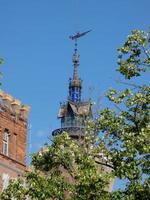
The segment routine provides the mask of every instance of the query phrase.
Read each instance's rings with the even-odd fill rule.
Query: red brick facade
[[[27,106],[20,106],[20,102],[17,100],[4,93],[0,92],[1,103],[0,104],[0,176],[0,188],[4,188],[4,184],[7,184],[9,178],[14,178],[16,177],[24,171],[25,171],[26,167],[25,163],[26,149],[26,140],[27,116],[28,110]],[[4,137],[5,131],[7,135],[8,133],[8,139],[6,136],[6,142],[5,139],[5,135]]]

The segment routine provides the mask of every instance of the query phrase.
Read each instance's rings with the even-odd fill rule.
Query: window
[[[14,133],[13,137],[14,151],[14,156],[13,154],[14,158],[15,159],[16,159],[17,145],[17,135],[18,134]]]
[[[5,129],[3,135],[3,147],[2,152],[3,154],[8,156],[8,151],[9,137],[9,133],[7,129]]]

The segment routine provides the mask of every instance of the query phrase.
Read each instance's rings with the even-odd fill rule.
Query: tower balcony
[[[75,139],[82,138],[84,137],[85,131],[85,127],[62,127],[64,128],[59,128],[54,130],[52,133],[53,136],[56,136],[62,134],[63,132],[67,132],[70,137]]]
[[[61,121],[61,128],[59,128],[53,131],[52,134],[54,136],[61,134],[64,132],[67,132],[68,133],[70,137],[75,138],[83,137],[85,132],[85,124],[83,119],[82,118],[74,117],[76,118],[68,117],[64,117]]]
[[[78,128],[84,128],[85,126],[84,118],[80,117],[74,117],[68,116],[70,117],[65,117],[61,119],[61,128],[75,127]]]

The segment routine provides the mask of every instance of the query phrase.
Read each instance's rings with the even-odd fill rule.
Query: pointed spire
[[[90,30],[83,32],[82,33],[78,32],[74,35],[69,36],[70,39],[75,41],[75,47],[73,57],[73,63],[74,67],[73,76],[72,82],[73,80],[77,83],[79,83],[80,82],[78,78],[78,76],[77,69],[79,65],[79,57],[77,49],[77,41],[80,37],[84,36],[88,33],[92,31]]]
[[[73,64],[74,68],[73,73],[73,80],[78,80],[78,71],[79,61],[79,57],[77,49],[77,40],[75,40],[75,47],[73,57]]]
[[[69,99],[74,102],[80,102],[81,98],[81,91],[82,83],[81,79],[78,78],[78,71],[79,61],[79,57],[77,49],[77,39],[75,39],[75,47],[73,55],[73,60],[72,58],[73,64],[73,77],[74,78],[70,79],[69,86]]]

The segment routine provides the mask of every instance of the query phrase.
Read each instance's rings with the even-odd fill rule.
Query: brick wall
[[[8,178],[15,178],[19,175],[25,171],[26,167],[25,163],[26,151],[26,139],[27,119],[27,115],[28,109],[27,109],[19,104],[21,103],[16,103],[14,99],[12,99],[12,97],[5,100],[4,97],[6,96],[4,91],[2,95],[0,92],[0,145],[0,190],[4,185],[4,181],[6,184]],[[4,139],[3,141],[4,133],[6,130],[8,134],[8,151],[6,155],[3,151],[4,147],[3,145],[4,141]]]

